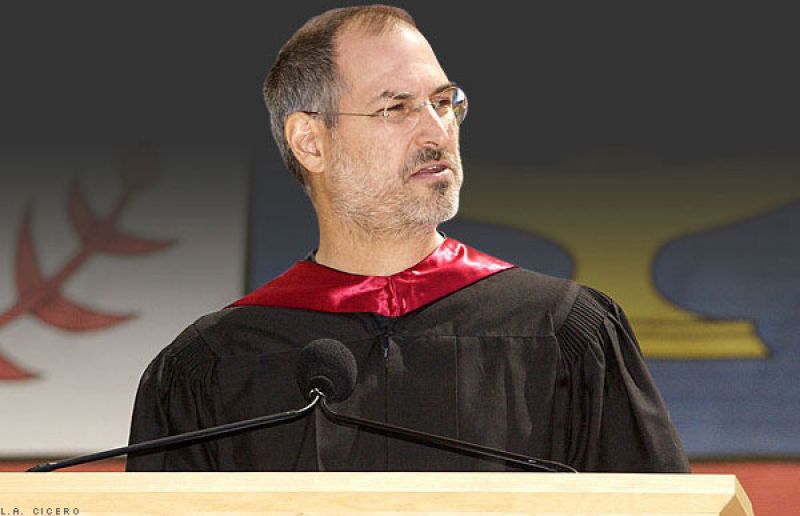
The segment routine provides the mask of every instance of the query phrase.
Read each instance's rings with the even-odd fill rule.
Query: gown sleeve
[[[193,325],[180,334],[171,345],[164,349],[149,365],[141,378],[134,405],[129,442],[131,444],[213,426],[214,422],[208,403],[197,401],[212,399],[209,387],[214,361],[210,351],[205,345],[199,332]],[[127,458],[126,471],[212,471],[216,469],[214,458],[213,442],[206,442],[152,453],[131,455]]]
[[[561,350],[560,390],[558,404],[566,412],[558,419],[564,422],[562,448],[557,453],[579,471],[617,472],[690,472],[689,464],[668,412],[645,363],[644,358],[629,322],[621,308],[604,294],[583,286],[556,336]]]

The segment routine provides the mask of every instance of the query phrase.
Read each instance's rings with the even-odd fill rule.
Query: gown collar
[[[510,268],[514,265],[485,254],[451,238],[447,238],[436,250],[416,265],[390,276],[365,276],[338,271],[308,260],[300,261],[278,277],[228,306],[263,306],[289,308],[338,313],[351,312],[374,313],[389,317],[398,317],[429,304],[489,276]]]

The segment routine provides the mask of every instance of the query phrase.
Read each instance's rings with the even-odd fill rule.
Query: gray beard
[[[375,238],[394,239],[424,234],[444,222],[451,219],[456,215],[459,206],[458,185],[447,181],[440,181],[430,185],[431,195],[423,199],[417,197],[410,199],[395,195],[385,196],[368,205],[357,202],[355,195],[340,199],[332,199],[331,204],[334,210],[345,223],[361,234]]]
[[[354,232],[371,239],[395,239],[425,234],[456,215],[459,205],[459,193],[462,180],[461,165],[459,156],[449,157],[453,167],[454,179],[434,182],[428,185],[429,190],[426,195],[407,195],[408,190],[389,184],[377,191],[364,182],[357,180],[355,172],[358,166],[351,157],[337,153],[332,161],[336,175],[330,193],[330,201],[332,209],[343,222]],[[436,159],[423,152],[407,164],[401,174],[405,186],[411,173],[419,163]]]

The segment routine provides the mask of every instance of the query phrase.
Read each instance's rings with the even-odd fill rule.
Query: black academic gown
[[[349,312],[251,304],[254,298],[198,319],[154,359],[142,377],[135,404],[130,443],[298,408],[308,403],[298,387],[295,372],[300,348],[318,338],[336,338],[352,351],[358,363],[357,383],[350,398],[332,406],[344,413],[569,464],[580,471],[655,472],[687,472],[690,466],[623,311],[602,293],[568,281],[509,266],[499,268],[432,301],[423,297],[396,312]],[[318,412],[307,418],[177,449],[128,458],[128,471],[294,471],[397,471],[516,470],[505,463],[475,458],[333,424]],[[471,252],[468,268],[485,256],[449,239]]]

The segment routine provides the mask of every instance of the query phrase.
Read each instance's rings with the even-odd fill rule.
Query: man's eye
[[[387,106],[385,110],[383,115],[388,119],[399,120],[403,119],[408,112],[408,106],[404,103],[400,102],[398,103],[393,103]]]
[[[445,94],[431,98],[431,102],[432,106],[436,109],[443,108],[448,108],[452,105],[453,101],[452,94]]]

